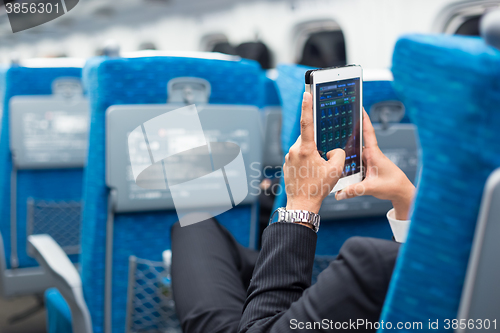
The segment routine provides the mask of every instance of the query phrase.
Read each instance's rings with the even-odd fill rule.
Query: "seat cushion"
[[[500,166],[500,142],[499,138],[500,118],[500,52],[486,44],[479,38],[439,35],[409,35],[400,39],[396,45],[393,58],[394,85],[406,106],[412,121],[417,127],[422,150],[422,170],[407,242],[402,248],[387,298],[382,317],[383,321],[400,322],[422,321],[425,327],[429,320],[440,320],[456,318],[483,189],[487,178],[493,170]]]

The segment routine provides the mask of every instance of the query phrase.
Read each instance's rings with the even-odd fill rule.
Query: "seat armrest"
[[[80,276],[77,270],[61,247],[57,244],[51,236],[43,234],[41,235],[32,235],[28,237],[28,241],[33,251],[34,257],[53,279],[56,287],[69,305],[72,315],[73,333],[92,333],[92,329],[91,318],[83,296],[82,284]]]

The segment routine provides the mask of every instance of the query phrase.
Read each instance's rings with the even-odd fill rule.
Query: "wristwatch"
[[[319,229],[320,223],[320,215],[318,214],[303,210],[286,210],[283,206],[274,211],[270,219],[269,225],[273,223],[273,219],[276,214],[278,215],[278,219],[274,222],[295,223],[307,223],[311,225],[313,230],[317,233]]]

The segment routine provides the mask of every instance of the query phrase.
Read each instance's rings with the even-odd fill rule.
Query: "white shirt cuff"
[[[387,214],[387,218],[389,222],[391,228],[395,239],[397,242],[402,243],[406,242],[408,232],[410,224],[410,220],[399,220],[395,219],[395,212],[394,208],[390,210],[389,210]]]

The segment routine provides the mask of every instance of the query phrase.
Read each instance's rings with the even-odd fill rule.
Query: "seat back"
[[[13,163],[13,167],[11,179],[12,204],[16,206],[17,178],[18,172],[35,172],[45,170],[55,170],[63,172],[68,169],[78,169],[80,174],[84,166],[88,145],[88,122],[89,108],[88,101],[84,98],[79,78],[59,78],[53,81],[53,96],[15,96],[11,98],[9,106],[9,121],[10,145]],[[34,187],[26,201],[26,235],[39,234],[48,234],[70,255],[78,254],[80,250],[80,217],[81,205],[80,198],[81,194],[74,198],[56,200],[50,196],[38,198]],[[26,266],[24,252],[17,254],[17,248],[13,246],[11,254],[11,264],[15,266],[16,257],[20,256],[20,267]],[[17,211],[11,211],[11,235],[17,231]],[[81,190],[82,174],[78,178],[74,178],[73,183],[78,182],[77,188]],[[54,180],[41,176],[49,187]],[[34,185],[27,183],[28,188]]]
[[[385,322],[422,322],[424,326],[437,320],[443,325],[444,321],[456,318],[482,194],[487,178],[500,164],[500,143],[497,138],[500,125],[500,114],[497,109],[500,99],[498,80],[500,76],[500,52],[484,43],[482,39],[476,38],[440,35],[409,35],[401,38],[396,45],[393,58],[394,85],[408,110],[412,121],[417,126],[418,136],[422,149],[421,160],[422,168],[407,241],[401,249],[387,296],[381,319]]]
[[[161,253],[170,247],[170,228],[179,219],[174,210],[165,210],[166,206],[151,207],[144,211],[128,211],[111,206],[116,201],[108,199],[112,193],[106,181],[112,186],[122,186],[111,177],[106,178],[106,128],[105,115],[110,106],[124,105],[161,104],[161,108],[166,108],[165,103],[169,99],[168,84],[173,79],[181,77],[192,77],[205,80],[210,84],[211,92],[208,102],[212,104],[250,105],[259,106],[262,100],[262,91],[259,86],[262,74],[260,67],[256,62],[225,56],[224,60],[215,58],[214,54],[193,54],[189,57],[171,56],[153,56],[159,53],[149,52],[147,57],[107,58],[96,58],[89,60],[84,70],[84,80],[90,96],[91,110],[90,143],[84,188],[85,207],[83,211],[82,248],[81,260],[84,295],[91,314],[94,331],[125,332],[129,257],[133,256],[152,261],[161,261]],[[237,240],[245,246],[251,245],[251,222],[256,215],[255,205],[246,204],[232,209],[218,216],[218,220],[231,231]],[[126,140],[121,147],[125,148]]]
[[[474,324],[470,327],[467,325],[459,327],[458,332],[471,332],[476,331],[476,322],[478,328],[480,323],[482,327],[495,327],[498,323],[493,321],[497,318],[500,307],[500,289],[497,282],[500,281],[500,267],[498,259],[498,255],[500,248],[498,241],[500,234],[500,169],[496,169],[488,179],[484,189],[478,221],[476,228],[472,249],[467,270],[466,278],[460,304],[458,319],[468,323],[471,319]]]
[[[359,235],[391,239],[392,234],[385,215],[392,206],[390,202],[377,199],[373,197],[363,197],[337,202],[333,194],[324,199],[320,212],[322,224],[320,234],[318,232],[317,255],[327,255],[324,259],[318,258],[315,272],[319,272],[338,252],[344,241],[351,236]],[[389,118],[386,124],[375,124],[377,137],[382,151],[404,170],[410,179],[414,180],[416,174],[417,148],[413,125],[398,122],[403,118],[394,116],[394,114],[400,115],[400,109],[389,108]],[[302,94],[304,90],[304,74],[308,67],[283,65],[278,68],[279,73],[277,81],[283,104],[282,142],[284,154],[288,151],[300,134],[300,121]],[[367,111],[389,104],[399,103],[391,85],[392,76],[389,71],[383,70],[374,72],[364,71],[363,94],[363,104]],[[286,195],[284,191],[277,198],[275,202],[275,208],[286,205]]]
[[[263,97],[261,105],[261,108],[277,106],[281,105],[280,97],[279,95],[276,81],[274,77],[277,73],[275,69],[273,69],[263,73],[262,78],[263,82],[261,83],[261,87],[263,90]]]
[[[204,133],[189,131],[175,123],[173,127],[169,120],[176,119],[182,107],[178,104],[154,105],[120,105],[110,107],[106,115],[106,183],[113,192],[113,212],[120,213],[169,210],[176,209],[179,219],[182,212],[193,213],[199,210],[216,215],[218,211],[228,206],[232,207],[226,195],[217,195],[219,190],[226,192],[226,184],[219,183],[219,179],[213,175],[203,178],[220,167],[225,169],[225,175],[228,179],[231,191],[230,195],[235,205],[253,204],[258,196],[256,191],[250,191],[253,184],[249,181],[240,188],[237,179],[247,179],[246,170],[251,170],[253,165],[261,166],[262,152],[262,137],[259,110],[254,106],[232,105],[201,105],[195,108],[198,113],[193,118],[199,118]],[[208,137],[210,149],[215,170],[208,164],[209,171],[205,167],[205,149],[198,149],[198,142],[192,151],[188,145],[201,133],[200,141]],[[239,163],[239,151],[243,159],[243,167],[230,168],[230,162]],[[165,168],[165,173],[155,171],[160,161]],[[248,180],[258,177],[249,172]],[[167,157],[172,150],[180,152]],[[153,161],[150,160],[149,151],[152,152]],[[143,175],[135,176],[142,169]],[[234,142],[239,148],[229,145]],[[251,240],[240,239],[245,243]],[[188,115],[187,122],[192,119]]]
[[[0,169],[2,169],[0,198],[3,202],[0,206],[0,229],[3,239],[6,264],[6,269],[17,268],[6,273],[12,280],[16,280],[15,287],[4,289],[4,295],[24,294],[22,278],[16,275],[26,268],[26,277],[35,274],[33,279],[26,280],[25,290],[42,292],[47,286],[39,271],[30,269],[39,265],[27,252],[27,237],[31,234],[47,233],[52,235],[75,261],[79,252],[80,213],[82,190],[83,169],[87,146],[88,105],[83,96],[80,83],[82,60],[33,60],[14,65],[6,70],[0,145]],[[40,282],[39,289],[34,287]]]
[[[389,69],[371,69],[363,71],[363,105],[366,111],[370,115],[372,122],[376,123],[378,122],[382,123],[384,121],[380,117],[380,112],[384,107],[388,107],[390,112],[391,117],[387,120],[391,123],[410,123],[409,117],[403,105],[399,96],[393,87],[393,75]]]
[[[283,156],[284,156],[281,145],[281,133],[282,111],[280,106],[272,106],[270,107],[265,107],[263,110],[264,138],[265,144],[263,148],[263,166],[270,168],[280,168],[283,164]]]
[[[142,214],[149,211],[175,211],[178,219],[182,222],[186,215],[195,213],[216,217],[236,205],[240,206],[256,204],[259,174],[248,172],[261,165],[262,136],[259,109],[254,106],[205,104],[196,107],[197,113],[186,115],[187,127],[198,118],[204,133],[197,133],[173,123],[181,114],[178,104],[110,106],[106,115],[106,181],[112,195],[114,213],[131,213]],[[172,329],[173,306],[168,306],[169,300],[162,291],[170,286],[164,284],[160,272],[162,265],[142,258],[133,258],[130,269],[135,272],[128,280],[127,330],[134,331],[152,327]],[[241,242],[255,242],[247,238],[256,232],[255,219],[251,225],[248,221],[238,229],[232,229]],[[190,150],[186,143],[206,140],[210,142],[210,154],[214,163],[214,170],[205,155],[204,145]],[[180,153],[165,158],[157,157],[160,152],[167,154],[173,150]],[[143,296],[153,291],[157,294],[154,300]],[[155,172],[157,166],[165,167],[165,172]],[[157,274],[137,274],[146,269]],[[146,173],[135,177],[138,168]],[[154,158],[151,162],[149,150]]]
[[[281,144],[281,103],[277,88],[276,80],[270,78],[269,76],[273,76],[276,74],[276,70],[269,70],[266,75],[262,75],[263,100],[261,105],[262,117],[262,121],[264,132],[263,161],[262,165],[264,169],[273,169],[281,167],[283,163]],[[263,177],[268,177],[265,173]]]

